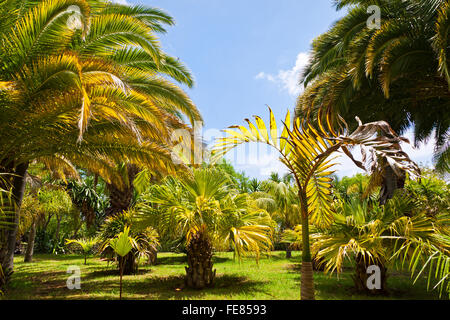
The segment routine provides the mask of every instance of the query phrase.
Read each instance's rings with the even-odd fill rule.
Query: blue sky
[[[311,41],[330,27],[344,12],[336,12],[331,0],[201,0],[150,0],[132,1],[127,3],[140,4],[162,8],[175,18],[176,26],[169,28],[167,35],[160,36],[163,48],[167,53],[179,58],[191,69],[196,81],[195,88],[186,90],[200,110],[205,120],[204,131],[219,130],[231,125],[244,124],[244,119],[258,114],[266,120],[268,114],[266,105],[270,105],[279,121],[284,116],[288,108],[292,110],[300,89],[297,85],[299,73],[307,60]],[[284,171],[275,153],[259,156],[252,147],[246,147],[245,157],[231,159],[239,170],[244,170],[249,176],[263,178],[273,170]],[[404,148],[411,153],[414,160],[429,164],[433,145],[427,145],[419,150],[413,150],[409,147]],[[351,163],[342,157],[339,175],[351,175],[357,171]],[[239,148],[240,153],[245,152],[244,148]]]

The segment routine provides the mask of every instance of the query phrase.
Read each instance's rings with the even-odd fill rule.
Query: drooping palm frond
[[[300,80],[306,87],[304,93],[299,96],[296,109],[296,116],[309,112],[316,114],[320,109],[342,115],[349,123],[355,116],[360,116],[364,122],[371,122],[381,119],[387,119],[396,132],[402,133],[414,124],[415,144],[425,141],[433,134],[437,144],[435,161],[440,164],[445,160],[440,149],[447,139],[450,123],[446,110],[449,104],[448,65],[447,57],[448,19],[448,2],[439,0],[411,1],[378,1],[353,0],[349,1],[336,1],[337,8],[349,7],[348,12],[326,32],[313,41],[310,62]],[[381,25],[379,29],[371,29],[366,26],[368,16],[367,9],[371,5],[376,5],[381,11]],[[422,113],[423,107],[430,111],[426,116]],[[442,165],[437,166],[442,169]]]

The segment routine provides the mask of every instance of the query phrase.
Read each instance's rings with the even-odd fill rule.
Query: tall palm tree
[[[174,168],[169,150],[168,138],[173,128],[186,127],[181,118],[183,114],[192,122],[200,117],[198,111],[184,92],[160,74],[166,74],[176,80],[192,85],[187,69],[179,62],[163,53],[160,48],[155,33],[164,31],[163,24],[173,24],[172,18],[159,10],[136,6],[121,6],[102,1],[68,0],[23,1],[10,0],[1,2],[0,10],[5,18],[0,24],[0,39],[3,49],[0,55],[0,105],[2,113],[0,134],[5,141],[0,150],[0,171],[9,174],[8,180],[1,187],[11,186],[17,212],[20,207],[29,161],[39,158],[64,157],[81,167],[92,168],[109,168],[96,170],[107,175],[105,179],[110,182],[113,175],[111,168],[124,161],[149,167],[156,171],[167,172],[167,168]],[[8,239],[0,251],[0,257],[7,275],[13,270],[13,257],[16,229],[12,229],[4,236]],[[8,221],[17,224],[17,213]]]
[[[214,285],[215,270],[213,270],[212,255],[214,246],[225,247],[232,247],[239,258],[251,252],[258,259],[261,253],[270,250],[272,246],[272,221],[269,215],[263,210],[254,205],[246,194],[241,194],[227,187],[230,181],[219,171],[207,168],[194,170],[192,177],[179,180],[169,178],[161,185],[156,185],[150,190],[145,202],[140,205],[140,209],[144,223],[155,224],[162,236],[171,236],[175,238],[184,237],[186,241],[188,264],[186,271],[186,285],[193,288],[200,289]]]
[[[449,171],[449,143],[450,117],[448,111],[450,101],[448,59],[448,48],[449,36],[448,32],[450,8],[447,0],[413,0],[409,1],[395,0],[368,1],[362,0],[335,0],[338,9],[349,7],[347,14],[336,22],[327,32],[316,38],[313,42],[310,62],[302,76],[301,83],[305,85],[305,91],[298,99],[296,112],[298,115],[308,110],[326,109],[342,116],[348,121],[359,115],[364,122],[388,119],[393,129],[397,132],[401,133],[414,124],[415,143],[427,142],[434,130],[436,167],[444,171]],[[381,11],[381,24],[380,29],[367,28],[367,9],[369,5],[377,5]]]
[[[318,226],[325,227],[331,225],[333,217],[333,209],[331,205],[333,201],[331,189],[333,180],[330,176],[334,173],[332,168],[335,164],[331,155],[340,149],[351,158],[360,168],[366,168],[353,158],[347,147],[354,145],[363,145],[373,157],[385,159],[395,171],[404,170],[418,173],[418,168],[400,148],[399,143],[403,138],[397,136],[385,121],[366,124],[361,123],[353,133],[341,126],[341,131],[336,132],[331,123],[331,115],[329,114],[324,117],[319,113],[317,118],[318,128],[314,127],[312,119],[307,116],[303,118],[298,117],[291,125],[289,110],[286,116],[282,133],[279,135],[275,118],[270,108],[270,121],[268,129],[264,122],[259,116],[255,116],[256,125],[246,119],[249,129],[243,126],[231,126],[232,130],[224,130],[230,136],[219,139],[213,151],[214,159],[220,158],[226,153],[240,144],[252,142],[264,143],[276,149],[280,155],[280,160],[289,170],[294,177],[298,190],[302,230],[302,243],[301,298],[305,300],[314,299],[313,267],[310,248],[309,229],[310,221]],[[389,130],[391,137],[377,136],[378,131]],[[326,122],[321,122],[325,118]]]

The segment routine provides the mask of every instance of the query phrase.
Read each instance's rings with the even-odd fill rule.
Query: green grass
[[[191,299],[220,300],[226,299],[235,300],[270,300],[274,299],[291,300],[300,299],[300,252],[294,252],[291,259],[285,259],[285,252],[274,252],[270,258],[261,259],[258,267],[254,260],[244,260],[241,264],[234,262],[232,253],[216,253],[214,257],[214,265],[217,270],[216,287],[199,291],[183,288],[183,279],[186,258],[184,254],[158,253],[158,264],[154,266],[141,264],[139,274],[130,276],[124,276],[123,298],[128,299]],[[81,255],[35,255],[33,263],[24,263],[21,255],[15,258],[16,270],[4,296],[0,299],[119,299],[119,277],[115,265],[104,262],[97,257],[90,257],[86,266]],[[323,299],[439,299],[438,292],[427,292],[425,278],[413,285],[408,273],[391,270],[388,285],[390,292],[388,296],[369,297],[355,293],[351,277],[352,269],[348,267],[339,278],[315,272],[316,299]],[[74,265],[81,267],[81,290],[70,290],[65,286],[68,277],[67,268]]]

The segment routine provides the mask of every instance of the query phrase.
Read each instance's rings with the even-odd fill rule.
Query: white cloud
[[[129,3],[125,0],[111,0],[111,2],[125,5],[129,5]]]
[[[260,72],[259,74],[255,76],[255,79],[261,80],[262,79],[272,82],[277,83],[282,89],[287,91],[290,95],[295,96],[299,95],[303,90],[303,86],[300,86],[299,81],[300,76],[302,72],[308,63],[310,57],[308,53],[302,52],[297,55],[295,65],[291,69],[287,70],[280,70],[277,75],[268,74],[264,72]]]

